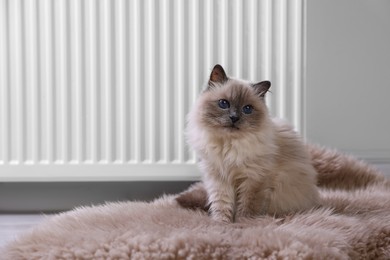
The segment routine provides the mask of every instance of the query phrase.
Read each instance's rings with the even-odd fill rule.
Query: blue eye
[[[229,102],[227,100],[223,99],[222,99],[218,101],[218,104],[220,108],[225,109],[229,108],[230,106]]]
[[[244,106],[242,110],[243,110],[243,113],[247,114],[251,114],[253,110],[253,107],[251,105],[248,105]]]

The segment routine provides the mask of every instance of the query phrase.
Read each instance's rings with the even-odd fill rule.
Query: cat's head
[[[207,87],[201,94],[195,106],[197,121],[205,128],[216,133],[227,134],[235,134],[255,131],[260,129],[263,123],[267,121],[268,117],[268,111],[265,104],[264,98],[271,85],[270,81],[264,81],[254,84],[241,80],[229,78],[222,67],[223,66],[217,65],[212,70]]]

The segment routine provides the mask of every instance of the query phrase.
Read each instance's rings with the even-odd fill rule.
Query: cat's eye
[[[218,101],[218,104],[220,108],[225,109],[229,108],[230,106],[229,102],[227,100],[223,99],[222,99]]]
[[[247,114],[251,114],[253,110],[253,107],[251,105],[248,105],[244,106],[242,110],[243,110],[243,113]]]

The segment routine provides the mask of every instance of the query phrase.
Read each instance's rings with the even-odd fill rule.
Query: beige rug
[[[150,203],[140,202],[109,203],[99,206],[81,208],[52,217],[29,232],[25,233],[2,249],[0,253],[0,259],[181,259],[390,259],[390,184],[382,175],[369,166],[350,157],[316,147],[309,147],[313,156],[313,163],[320,172],[319,183],[321,190],[323,206],[317,209],[276,219],[271,216],[265,216],[254,219],[245,219],[233,224],[223,224],[212,221],[204,209],[205,193],[200,183],[179,195],[164,196]]]

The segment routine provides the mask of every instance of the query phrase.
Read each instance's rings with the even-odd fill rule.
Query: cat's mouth
[[[234,130],[238,130],[241,129],[234,124],[233,124],[229,126],[229,128]]]
[[[236,123],[222,123],[224,124],[220,124],[220,127],[226,131],[233,132],[231,131],[236,131],[240,130],[240,128],[238,124]]]

